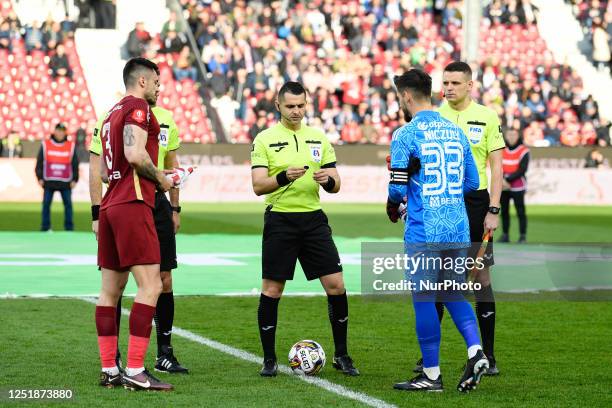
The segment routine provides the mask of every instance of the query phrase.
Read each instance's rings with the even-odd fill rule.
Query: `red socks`
[[[132,307],[129,320],[129,327],[130,333],[128,347],[128,352],[127,367],[132,369],[144,367],[144,362],[149,342],[152,326],[152,321],[155,314],[156,307],[135,302]]]
[[[117,336],[116,311],[116,307],[96,306],[95,317],[98,338],[98,342],[102,368],[110,368],[115,367],[115,358],[117,350]]]

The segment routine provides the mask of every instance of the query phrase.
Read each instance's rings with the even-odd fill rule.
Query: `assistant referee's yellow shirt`
[[[289,186],[282,186],[275,191],[266,195],[266,205],[273,204],[272,211],[283,212],[309,212],[321,209],[319,193],[319,185],[313,178],[313,173],[323,167],[334,167],[336,160],[335,152],[327,137],[321,130],[303,125],[296,132],[279,123],[261,132],[257,135],[253,143],[251,155],[251,162],[252,168],[263,167],[268,168],[268,176],[274,176],[290,167],[309,167],[304,176],[297,179]]]
[[[176,150],[180,147],[180,143],[178,127],[173,119],[171,112],[161,107],[155,106],[152,110],[160,126],[160,133],[158,137],[159,143],[158,161],[157,164],[159,170],[164,170],[164,162],[168,151]],[[95,126],[90,144],[89,151],[99,156],[102,152],[100,133],[102,125],[107,115],[107,113],[98,120]]]
[[[488,189],[488,182],[486,170],[486,166],[488,158],[490,152],[504,148],[505,144],[502,133],[501,125],[497,113],[493,110],[483,105],[471,101],[469,106],[464,111],[456,111],[446,102],[438,108],[438,112],[445,118],[456,124],[464,131],[470,142],[471,151],[478,169],[480,180],[479,190]]]

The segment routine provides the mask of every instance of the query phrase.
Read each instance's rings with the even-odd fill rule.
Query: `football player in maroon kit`
[[[155,105],[159,92],[159,68],[152,62],[143,58],[133,58],[126,63],[122,74],[127,94],[110,111],[102,126],[101,133],[102,150],[101,165],[103,177],[108,179],[109,185],[100,205],[98,240],[98,262],[102,275],[102,285],[95,316],[102,369],[100,385],[110,387],[123,385],[127,388],[163,391],[172,390],[172,386],[153,377],[144,367],[144,360],[148,346],[156,303],[162,289],[159,266],[160,262],[160,251],[152,211],[154,207],[156,189],[166,192],[174,185],[157,167],[159,125],[148,105]],[[122,376],[115,362],[117,342],[116,304],[128,280],[130,270],[139,286],[129,317],[129,336],[126,371]]]

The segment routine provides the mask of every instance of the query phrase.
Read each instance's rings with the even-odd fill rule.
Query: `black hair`
[[[400,94],[407,89],[416,94],[415,96],[420,97],[420,99],[425,99],[430,100],[432,92],[432,78],[425,72],[418,69],[411,69],[399,76],[395,76],[393,79],[395,86]]]
[[[473,74],[472,71],[471,67],[466,63],[461,61],[454,61],[446,66],[444,70],[444,72],[461,72],[463,73],[471,79]]]
[[[137,57],[129,60],[124,67],[123,72],[123,81],[126,88],[134,85],[138,77],[142,70],[153,70],[158,76],[160,72],[157,65],[151,61],[145,58]]]
[[[302,84],[298,82],[293,81],[289,81],[284,83],[278,92],[278,98],[279,102],[287,92],[294,95],[299,95],[306,94],[306,90]]]

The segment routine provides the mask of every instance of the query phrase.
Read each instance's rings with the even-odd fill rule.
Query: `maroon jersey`
[[[161,128],[145,100],[132,96],[126,96],[117,104],[110,111],[102,126],[101,136],[102,148],[102,157],[108,169],[109,186],[101,202],[101,209],[124,203],[136,201],[143,201],[153,209],[156,186],[154,182],[144,177],[140,177],[127,160],[124,153],[123,130],[125,125],[135,125],[148,132],[146,149],[154,164],[157,165],[158,151],[158,136]]]

